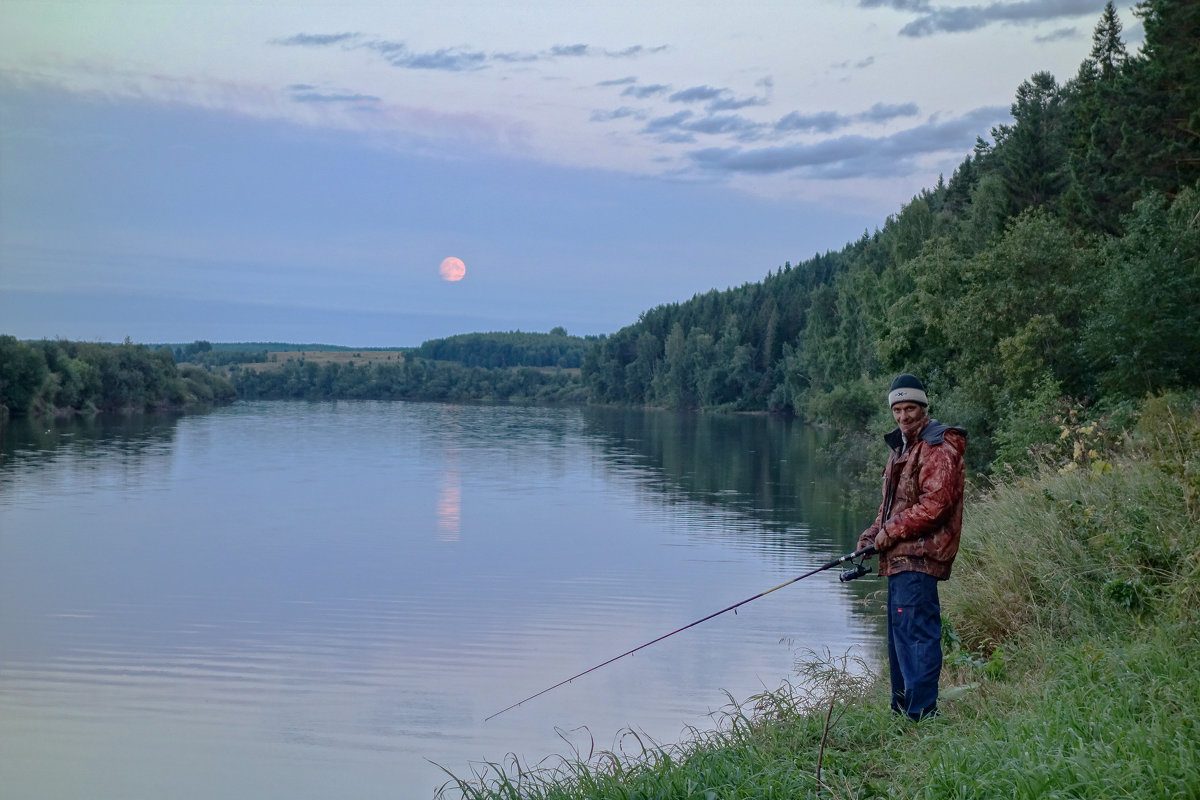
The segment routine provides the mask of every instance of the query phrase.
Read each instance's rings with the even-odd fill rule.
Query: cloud
[[[873,65],[876,60],[874,56],[868,56],[856,62],[848,60],[843,61],[832,64],[830,68],[837,69],[864,69]]]
[[[1079,29],[1072,27],[1061,28],[1044,35],[1035,36],[1034,41],[1040,43],[1045,43],[1075,38],[1079,35]]]
[[[705,85],[696,85],[668,94],[670,87],[664,84],[638,85],[633,77],[603,82],[604,86],[625,86],[620,96],[643,100],[665,95],[668,103],[694,106],[703,104],[705,113],[699,114],[691,108],[649,119],[639,132],[661,143],[693,143],[700,137],[724,136],[742,144],[767,138],[783,139],[796,134],[828,134],[857,123],[881,125],[897,118],[917,116],[919,107],[914,103],[888,104],[880,102],[865,111],[855,114],[827,111],[808,114],[793,112],[773,123],[757,121],[737,113],[724,113],[749,106],[768,105],[767,97],[737,98],[730,89]],[[626,105],[614,110],[596,110],[590,116],[590,121],[603,123],[630,118],[645,121],[650,113]],[[770,92],[773,82],[769,77],[760,80],[756,85]]]
[[[626,118],[632,118],[640,120],[645,119],[647,115],[646,112],[625,106],[611,111],[593,111],[590,117],[590,121],[597,122],[606,122]]]
[[[599,86],[614,86],[636,84],[638,78],[631,76],[603,81],[595,85]]]
[[[554,46],[549,51],[552,56],[559,57],[578,57],[588,55],[590,50],[589,46],[585,44],[576,44],[565,46]]]
[[[919,112],[917,105],[911,102],[903,104],[892,104],[876,103],[866,111],[851,115],[846,115],[839,112],[828,111],[805,114],[798,112],[792,112],[778,120],[773,126],[776,133],[804,132],[829,133],[857,122],[881,124],[902,117],[916,116]]]
[[[712,100],[719,96],[727,90],[720,89],[705,85],[693,87],[672,94],[668,99],[671,102],[682,102],[687,103],[702,102]]]
[[[659,134],[665,131],[680,129],[688,120],[694,117],[694,112],[687,110],[682,110],[671,115],[657,118],[649,122],[642,130],[643,133],[652,134]]]
[[[983,107],[956,118],[944,121],[933,119],[924,124],[882,137],[848,135],[815,143],[746,149],[741,147],[707,148],[686,154],[694,165],[705,172],[731,174],[736,173],[768,174],[802,170],[810,177],[837,178],[869,176],[880,177],[907,174],[917,156],[953,150],[968,151],[981,130],[987,130],[998,121],[1008,118],[1008,109],[1000,107]]]
[[[762,132],[767,126],[738,115],[709,115],[698,118],[691,110],[683,110],[673,114],[653,119],[643,127],[641,133],[652,136],[662,143],[690,143],[696,140],[695,134],[710,135],[730,135],[744,141],[760,138]]]
[[[292,96],[293,101],[305,103],[317,103],[364,102],[371,103],[380,102],[381,98],[373,95],[357,94],[322,93],[317,91],[295,91]]]
[[[403,42],[381,40],[364,43],[362,47],[378,52],[387,62],[393,66],[409,69],[437,70],[457,72],[481,69],[486,66],[489,60],[488,55],[480,51],[470,51],[451,48],[444,48],[424,53],[411,51]]]
[[[856,120],[881,123],[901,117],[916,116],[919,112],[918,106],[913,102],[901,104],[892,104],[876,103],[868,110],[855,115]]]
[[[671,88],[667,85],[659,84],[651,84],[653,85],[641,86],[631,85],[622,92],[622,96],[629,96],[638,99],[644,99],[667,92]]]
[[[668,144],[692,144],[696,142],[695,136],[685,131],[676,131],[672,132],[666,132],[661,134],[657,137],[660,142]]]
[[[887,7],[897,10],[908,11],[926,11],[930,8],[928,0],[860,0],[859,5],[866,8]]]
[[[850,124],[851,118],[836,112],[819,112],[812,114],[803,114],[795,111],[789,113],[775,123],[774,128],[778,133],[801,132],[815,132],[828,133]]]
[[[498,52],[490,54],[490,60],[503,63],[530,63],[538,60],[539,56],[536,54],[515,52]]]
[[[752,106],[766,105],[768,102],[767,98],[757,97],[736,98],[729,96],[723,96],[712,101],[709,105],[709,112],[736,110]]]
[[[345,42],[358,38],[360,34],[347,32],[335,34],[298,34],[282,39],[274,39],[272,43],[283,46],[322,47]]]
[[[900,35],[912,37],[922,37],[936,34],[971,31],[999,22],[1021,24],[1098,14],[1104,6],[1104,0],[1024,0],[1020,2],[994,2],[981,6],[959,6],[934,9],[923,3],[907,3],[902,0],[882,3],[875,0],[860,0],[860,6],[869,7],[885,5],[901,10],[921,12],[921,16],[901,28]]]
[[[707,102],[709,114],[721,111],[733,111],[751,106],[766,105],[768,101],[762,97],[752,97],[738,98],[734,96],[731,90],[704,85],[690,88],[676,92],[668,97],[669,102],[696,103]],[[770,88],[769,78],[765,88]],[[764,85],[761,80],[759,84]]]
[[[340,43],[348,48],[373,50],[390,64],[399,68],[459,72],[483,69],[496,64],[526,63],[567,58],[596,57],[623,59],[658,53],[669,48],[665,45],[653,46],[635,45],[618,50],[608,50],[581,43],[551,46],[547,50],[526,52],[487,52],[460,47],[448,47],[426,52],[412,51],[404,42],[379,39],[360,42],[363,35],[356,33],[318,34],[301,33],[290,37],[271,40],[272,45],[289,46],[322,47]]]
[[[604,51],[604,55],[611,58],[623,58],[634,57],[646,54],[655,54],[664,52],[670,48],[666,45],[660,45],[652,47],[647,47],[640,45],[635,45],[618,51]]]
[[[687,123],[682,127],[688,131],[712,135],[717,134],[735,134],[743,136],[756,133],[762,129],[762,125],[739,115],[713,115]]]

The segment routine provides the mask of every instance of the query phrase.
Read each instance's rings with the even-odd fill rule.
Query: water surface
[[[529,764],[573,746],[620,747],[623,728],[671,743],[728,701],[778,687],[806,648],[878,656],[879,622],[862,600],[878,583],[841,584],[824,572],[635,654],[485,723],[485,716],[578,672],[851,550],[868,512],[850,507],[836,474],[814,455],[820,435],[801,425],[764,417],[708,417],[646,412],[400,403],[244,403],[195,417],[9,425],[0,448],[0,793],[8,800],[52,798],[431,798],[450,772],[462,776],[513,753]]]

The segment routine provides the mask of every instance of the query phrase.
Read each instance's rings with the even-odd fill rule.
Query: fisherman
[[[942,662],[941,627],[938,581],[948,580],[959,545],[964,495],[966,430],[948,426],[928,417],[928,397],[920,380],[908,373],[897,376],[889,389],[888,403],[898,427],[884,437],[892,450],[883,473],[883,499],[874,523],[859,536],[858,549],[873,545],[879,557],[879,574],[888,578],[887,628],[892,711],[918,722],[937,713],[938,685]]]

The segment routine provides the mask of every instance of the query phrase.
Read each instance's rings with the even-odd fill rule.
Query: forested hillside
[[[1095,28],[1091,50],[1076,74],[1061,84],[1048,73],[1037,73],[1017,88],[1012,123],[992,130],[948,179],[922,192],[878,229],[841,249],[775,270],[763,281],[654,308],[589,351],[582,370],[592,401],[688,408],[791,410],[809,419],[860,429],[878,410],[890,376],[908,370],[926,379],[938,416],[970,427],[979,466],[1043,440],[1064,420],[1094,417],[1151,392],[1200,384],[1200,2],[1149,0],[1135,10],[1144,24],[1145,42],[1136,53],[1127,51],[1114,7],[1109,3]]]

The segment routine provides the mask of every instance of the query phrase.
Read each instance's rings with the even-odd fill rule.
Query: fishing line
[[[525,703],[625,657],[716,617],[740,607],[799,581],[857,558],[864,558],[876,551],[872,544],[859,550],[840,557],[785,582],[688,624],[618,655],[529,696],[485,718],[484,723]],[[839,577],[843,582],[855,579],[867,573],[869,569],[860,563],[855,568],[846,571]]]

